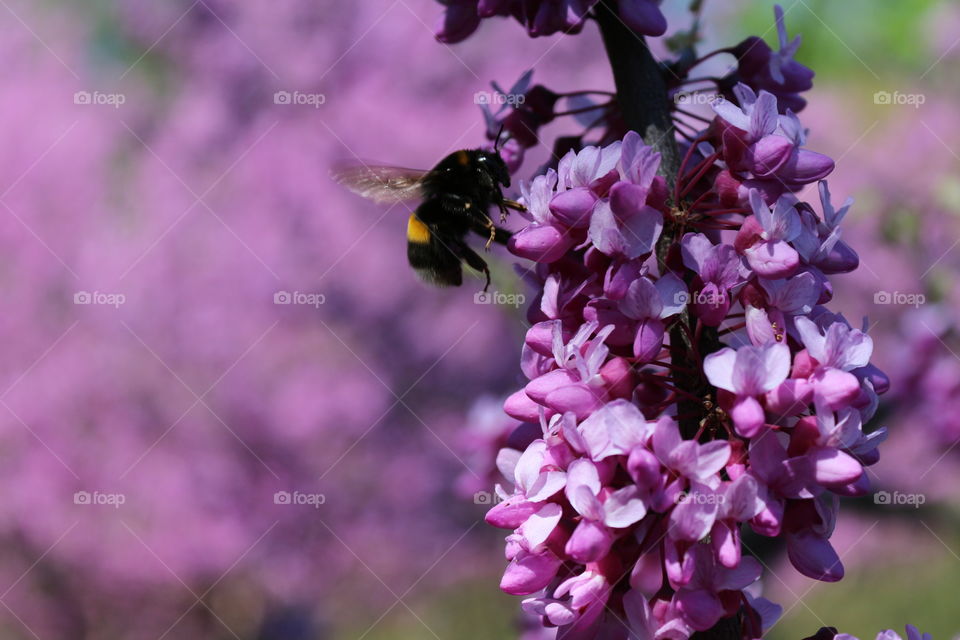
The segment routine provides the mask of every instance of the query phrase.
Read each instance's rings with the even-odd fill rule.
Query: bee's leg
[[[486,280],[483,292],[486,293],[491,283],[491,274],[488,266],[481,256],[468,247],[464,242],[460,247],[460,255],[467,264],[471,268],[484,274]]]
[[[489,250],[491,244],[495,241],[497,234],[497,228],[494,223],[489,217],[485,215],[484,217],[485,221],[483,227],[488,233],[488,238],[486,243],[484,247],[485,250]]]
[[[500,212],[500,222],[501,224],[506,222],[508,215],[508,211],[505,203],[506,202],[502,201],[498,203],[498,207]]]
[[[490,245],[490,240],[502,245],[506,245],[512,235],[512,233],[502,228],[497,227],[488,219],[486,223],[475,221],[470,229],[480,236],[488,239],[486,245],[487,249]]]
[[[508,210],[511,209],[521,212],[526,211],[526,207],[522,203],[507,199],[503,199],[498,204],[500,211],[500,222],[503,223],[506,221],[508,214]]]

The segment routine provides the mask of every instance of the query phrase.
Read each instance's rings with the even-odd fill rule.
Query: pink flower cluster
[[[713,106],[717,117],[683,149],[685,155],[675,186],[657,174],[661,157],[633,132],[612,145],[569,152],[556,166],[522,187],[529,223],[511,239],[510,251],[535,263],[528,276],[541,291],[530,311],[521,367],[529,382],[505,401],[506,413],[525,423],[497,457],[498,468],[508,480],[485,519],[508,531],[503,591],[527,597],[522,606],[566,638],[685,638],[738,614],[743,637],[758,638],[779,614],[779,607],[758,596],[761,566],[740,541],[744,524],[758,535],[783,538],[793,566],[804,575],[827,582],[841,579],[844,569],[830,542],[841,496],[861,496],[871,491],[864,467],[876,462],[885,430],[863,431],[889,381],[871,362],[872,340],[825,306],[833,297],[829,276],[856,268],[859,259],[841,239],[839,224],[851,203],[833,207],[826,182],[819,182],[820,206],[801,201],[794,193],[831,173],[833,160],[804,148],[805,133],[794,113],[779,114],[774,95],[737,87],[738,105],[720,98]]]

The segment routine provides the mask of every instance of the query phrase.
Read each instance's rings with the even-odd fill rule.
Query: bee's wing
[[[372,165],[361,163],[344,163],[333,166],[330,173],[332,178],[355,193],[376,202],[387,204],[422,198],[421,182],[428,171],[381,165]]]

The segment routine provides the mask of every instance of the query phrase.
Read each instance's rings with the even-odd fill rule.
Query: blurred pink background
[[[473,303],[479,277],[454,292],[430,289],[418,283],[405,263],[405,208],[370,205],[333,184],[326,175],[332,162],[354,158],[427,168],[451,150],[483,144],[485,128],[473,96],[495,80],[507,86],[527,69],[553,90],[610,89],[611,79],[595,29],[568,38],[529,39],[511,21],[487,21],[475,36],[452,48],[433,41],[440,6],[433,0],[366,1],[110,0],[70,3],[5,0],[0,5],[3,98],[0,102],[0,291],[0,418],[0,635],[5,638],[228,638],[291,639],[381,637],[504,637],[516,602],[496,595],[500,533],[487,530],[471,492],[490,486],[489,452],[472,449],[464,430],[498,428],[495,398],[517,382],[523,309]],[[840,159],[830,190],[859,198],[845,239],[861,254],[862,266],[837,295],[852,322],[869,313],[880,365],[889,371],[902,402],[886,409],[893,456],[876,468],[878,486],[925,491],[931,502],[955,508],[960,370],[951,330],[956,300],[958,197],[955,102],[948,75],[956,52],[947,37],[931,41],[926,60],[944,59],[939,70],[918,81],[931,88],[921,114],[879,109],[864,97],[888,72],[856,90],[818,82],[803,121],[813,129],[810,146]],[[884,553],[892,540],[924,536],[915,553],[933,563],[950,556],[928,535],[948,516],[888,525],[885,544],[871,512],[842,522],[852,563]],[[711,41],[732,42],[752,32],[736,23],[739,9],[715,5]],[[876,291],[925,292],[931,303],[918,310],[873,303]],[[494,289],[525,293],[501,251],[494,267]],[[768,585],[787,607],[809,584]],[[529,177],[548,151],[533,151],[519,175]],[[770,2],[749,2],[743,8],[771,20]],[[487,407],[468,414],[482,395]]]

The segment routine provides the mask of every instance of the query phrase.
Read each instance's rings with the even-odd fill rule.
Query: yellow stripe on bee
[[[457,152],[456,157],[459,164],[466,166],[469,164],[469,156],[465,150],[461,150]]]
[[[430,232],[428,227],[413,214],[408,218],[407,237],[408,242],[418,244],[426,244],[430,242]]]

